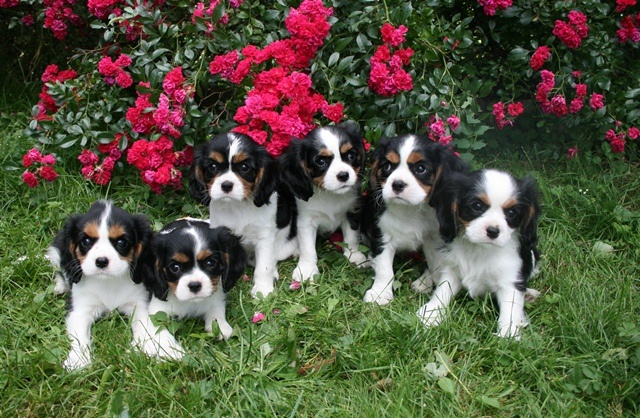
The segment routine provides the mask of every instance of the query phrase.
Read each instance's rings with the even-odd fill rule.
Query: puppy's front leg
[[[213,326],[213,320],[217,321],[221,334],[218,339],[228,340],[231,336],[233,332],[233,328],[231,326],[226,320],[226,295],[222,293],[223,294],[211,296],[217,299],[215,303],[205,315],[204,319],[206,332],[211,333]],[[216,292],[222,292],[221,288]]]
[[[256,261],[254,269],[254,285],[251,291],[251,295],[256,299],[260,293],[265,298],[274,290],[274,281],[277,276],[275,246],[275,240],[276,230],[264,229],[255,246],[255,255]]]
[[[346,220],[342,222],[341,226],[344,242],[347,247],[342,249],[345,256],[346,256],[350,263],[360,267],[368,267],[367,258],[359,249],[360,240],[358,231],[351,228],[350,222]]]
[[[67,358],[63,363],[63,367],[69,371],[80,369],[88,366],[92,363],[91,356],[91,327],[93,323],[99,315],[99,313],[81,309],[75,309],[69,312],[66,320],[67,334],[71,341],[71,350]]]
[[[299,251],[300,255],[298,263],[292,274],[293,280],[298,282],[313,281],[313,277],[319,273],[317,265],[316,240],[317,234],[317,226],[312,224],[308,219],[300,218],[298,222],[298,233]]]
[[[456,274],[450,270],[445,268],[442,272],[441,279],[428,302],[418,310],[417,315],[422,322],[427,326],[435,326],[440,324],[444,318],[446,308],[454,297],[462,289],[462,283]]]
[[[366,302],[375,302],[379,305],[387,305],[393,298],[393,287],[392,287],[394,275],[393,266],[393,261],[395,254],[395,249],[388,244],[385,244],[381,253],[376,256],[372,262],[375,274],[373,286],[365,293],[364,300]]]
[[[498,336],[503,337],[511,337],[517,340],[520,340],[520,328],[526,325],[526,317],[524,309],[525,297],[525,293],[512,287],[499,289],[496,293],[496,297],[498,302],[500,312],[498,320]]]

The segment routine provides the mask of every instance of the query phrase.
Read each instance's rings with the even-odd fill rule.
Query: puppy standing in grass
[[[456,174],[450,177],[434,198],[440,233],[447,245],[443,248],[444,258],[442,272],[434,292],[429,301],[416,313],[427,326],[438,325],[444,318],[445,310],[452,299],[462,288],[466,289],[471,297],[480,297],[489,293],[495,296],[499,307],[498,336],[519,338],[520,328],[528,324],[524,309],[525,297],[534,299],[540,294],[536,290],[527,288],[528,281],[534,272],[538,258],[537,243],[537,225],[540,212],[536,184],[531,178],[518,179],[505,172],[494,170],[482,170],[469,174]]]
[[[386,305],[393,299],[393,289],[392,284],[394,276],[393,261],[396,252],[422,250],[427,259],[429,269],[411,285],[415,290],[425,292],[431,290],[433,282],[438,276],[442,257],[438,249],[443,243],[438,233],[438,222],[433,208],[434,196],[447,177],[453,173],[467,171],[467,165],[449,149],[421,135],[402,135],[397,137],[382,138],[373,154],[369,185],[364,201],[362,224],[363,235],[371,248],[373,257],[372,263],[375,274],[373,286],[365,293],[364,301]]]
[[[279,251],[290,252],[285,248],[277,248],[276,243],[283,243],[283,246],[295,246],[295,231],[291,231],[292,219],[295,215],[295,204],[293,195],[287,189],[280,186],[280,171],[278,163],[267,151],[265,147],[258,144],[245,134],[226,133],[214,136],[211,140],[196,148],[193,162],[190,173],[190,186],[192,195],[202,203],[209,206],[211,227],[225,226],[240,237],[247,253],[255,255],[254,285],[250,293],[255,297],[269,295],[274,289],[274,281],[278,278],[277,265]]]
[[[354,123],[347,122],[336,126],[319,127],[310,132],[304,139],[294,139],[281,158],[284,184],[290,187],[296,198],[297,210],[297,232],[299,261],[293,272],[293,280],[298,282],[313,280],[313,276],[319,273],[317,264],[316,239],[318,232],[330,233],[340,227],[346,246],[343,251],[349,262],[359,265],[366,262],[366,256],[358,250],[360,244],[359,233],[358,205],[361,192],[361,180],[365,162],[365,152],[363,139],[358,126]]]
[[[226,293],[233,288],[245,269],[247,258],[246,254],[240,243],[240,238],[232,234],[230,230],[224,227],[210,228],[208,222],[194,219],[183,219],[169,223],[154,236],[151,249],[142,261],[144,265],[144,284],[152,294],[149,306],[149,315],[153,315],[161,311],[178,318],[191,317],[204,318],[205,332],[212,332],[214,320],[218,324],[221,338],[229,339],[233,331],[226,319]],[[178,359],[182,357],[184,350],[171,333],[165,329],[158,330],[149,319],[145,326],[150,336],[142,343],[141,349],[150,356]]]
[[[67,301],[68,311],[66,320],[67,332],[71,342],[71,350],[63,365],[68,371],[91,365],[91,326],[98,318],[114,310],[126,315],[133,315],[132,326],[134,343],[144,337],[144,329],[142,325],[147,315],[148,293],[142,284],[142,280],[139,258],[146,248],[152,236],[152,232],[148,220],[143,216],[130,214],[108,201],[98,201],[84,214],[75,214],[68,219],[63,228],[57,235],[48,251],[48,258],[57,270],[55,292],[60,294],[68,292]]]

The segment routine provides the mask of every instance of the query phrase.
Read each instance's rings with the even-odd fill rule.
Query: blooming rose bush
[[[601,153],[610,158],[637,159],[640,109],[639,61],[640,9],[635,0],[534,2],[514,2],[510,0],[442,0],[383,2],[371,0],[336,2],[317,0],[290,1],[218,0],[199,2],[116,0],[0,0],[0,12],[12,26],[23,31],[41,24],[61,46],[84,41],[84,48],[74,51],[65,65],[48,65],[41,78],[43,86],[27,132],[39,150],[99,185],[107,184],[115,175],[135,174],[155,192],[181,187],[183,168],[191,162],[192,148],[217,132],[231,130],[247,134],[277,156],[292,138],[303,136],[315,126],[350,119],[360,122],[367,140],[375,145],[380,136],[406,132],[424,132],[433,140],[451,146],[468,160],[485,147],[503,147],[507,142],[537,141],[541,146],[558,148],[569,157]],[[31,187],[41,179],[52,182],[53,161],[25,164],[24,180]]]

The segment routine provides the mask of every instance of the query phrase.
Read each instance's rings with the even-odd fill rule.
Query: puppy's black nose
[[[341,171],[343,172],[339,172],[336,177],[340,182],[344,182],[348,181],[349,177],[349,173],[345,171]]]
[[[233,188],[233,183],[229,181],[226,181],[222,183],[221,186],[222,191],[226,193],[230,192]]]
[[[497,227],[491,226],[486,229],[486,233],[489,238],[494,239],[498,237],[500,233],[500,229]]]
[[[402,192],[405,188],[407,184],[404,181],[400,180],[394,180],[392,184],[392,190],[397,193],[398,193]]]
[[[98,268],[103,269],[107,267],[109,263],[109,259],[105,257],[100,257],[96,259],[95,263]]]
[[[199,282],[190,282],[188,285],[188,287],[192,293],[197,293],[201,290],[202,286],[203,285]]]

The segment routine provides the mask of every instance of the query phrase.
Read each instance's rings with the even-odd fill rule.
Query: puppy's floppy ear
[[[261,171],[256,179],[255,190],[253,202],[255,206],[260,207],[266,204],[269,204],[270,197],[275,192],[281,177],[280,171],[280,167],[277,161],[265,151],[265,155],[261,156]]]
[[[520,231],[521,249],[525,249],[528,251],[535,250],[538,241],[537,232],[538,219],[540,215],[539,198],[539,192],[534,179],[529,177],[517,180],[519,192],[519,198],[527,207],[520,226]]]
[[[145,288],[157,298],[163,301],[167,300],[169,289],[162,265],[162,261],[165,255],[165,250],[164,237],[159,234],[154,234],[150,243],[139,260],[141,264],[139,273],[142,277]]]
[[[454,240],[458,234],[460,229],[460,223],[458,215],[459,205],[458,197],[459,195],[460,185],[463,181],[463,174],[459,173],[455,173],[442,182],[441,186],[435,190],[430,200],[429,204],[434,207],[439,225],[439,233],[444,242],[448,243]]]
[[[434,207],[434,199],[440,192],[448,178],[455,173],[468,173],[470,170],[468,164],[454,153],[451,149],[438,143],[432,143],[433,153],[435,159],[436,171],[436,175],[429,200],[429,205]]]
[[[80,263],[76,256],[75,252],[77,247],[76,239],[79,232],[82,215],[78,214],[74,214],[68,219],[63,227],[56,236],[51,246],[56,248],[60,256],[60,265],[57,267],[64,272],[64,276],[72,283],[78,283],[82,277],[82,271]]]
[[[393,138],[383,137],[378,143],[372,155],[371,153],[371,167],[370,169],[368,186],[367,190],[371,192],[375,190],[380,189],[381,186],[378,180],[378,171],[380,167],[380,164],[384,157],[387,151],[388,146]]]
[[[297,139],[293,139],[285,152],[279,159],[282,172],[282,181],[291,191],[297,198],[307,201],[313,196],[313,183],[308,171],[304,168],[305,161],[302,140]]]
[[[147,217],[142,215],[134,215],[133,220],[135,237],[137,241],[134,247],[134,252],[132,278],[136,284],[142,283],[144,275],[148,273],[147,268],[144,264],[143,258],[148,257],[147,253],[151,252],[151,244],[153,233],[150,223]]]
[[[228,228],[221,227],[216,229],[218,230],[218,236],[217,238],[222,252],[228,254],[228,264],[225,266],[222,278],[222,285],[225,293],[233,288],[245,270],[248,258],[246,253],[240,242],[240,238],[233,234]]]
[[[204,172],[204,160],[203,156],[207,145],[206,143],[197,147],[194,152],[194,158],[189,170],[189,186],[191,195],[200,203],[204,205],[209,205],[211,199],[205,183]]]

